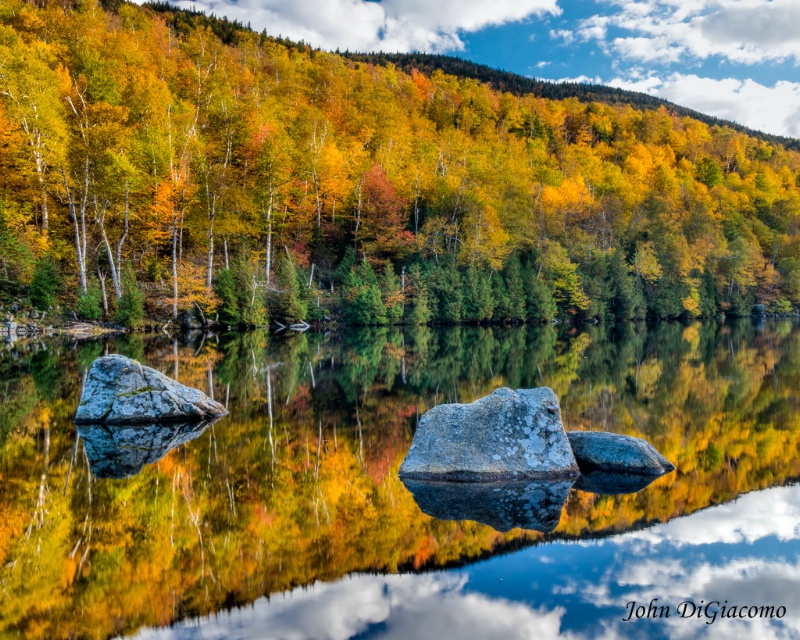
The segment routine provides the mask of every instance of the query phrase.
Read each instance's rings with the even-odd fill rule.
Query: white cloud
[[[595,40],[604,51],[630,61],[658,62],[666,64],[694,59],[703,60],[713,56],[719,56],[731,62],[749,64],[771,61],[793,60],[800,64],[800,4],[795,0],[643,0],[636,2],[612,2],[614,9],[610,14],[593,16],[580,21],[574,35],[583,41]],[[621,33],[609,42],[608,37],[611,30]],[[557,32],[553,32],[554,38],[561,35]]]
[[[325,49],[348,49],[354,51],[395,51],[406,52],[414,50],[436,52],[464,49],[459,33],[478,31],[485,27],[525,20],[533,16],[560,15],[558,0],[498,0],[488,3],[477,0],[444,0],[433,2],[426,0],[384,0],[377,2],[362,0],[296,0],[289,2],[273,0],[179,0],[173,4],[183,8],[200,10],[238,20],[258,30],[266,29],[268,33],[306,42]]]
[[[675,73],[665,78],[654,75],[636,79],[617,77],[607,83],[612,86],[646,93],[664,98],[679,105],[688,107],[702,113],[733,121],[751,128],[769,133],[800,138],[800,83],[780,81],[770,87],[749,79],[741,80],[733,78],[715,79],[689,74]]]
[[[800,492],[797,487],[779,487],[773,489],[746,494],[731,502],[698,512],[648,529],[619,536],[618,541],[635,540],[646,541],[648,545],[667,543],[680,548],[685,546],[717,543],[734,544],[745,542],[749,544],[768,537],[774,537],[782,541],[800,540]]]
[[[532,608],[524,604],[465,591],[467,576],[451,573],[381,576],[355,575],[331,584],[322,583],[258,601],[250,607],[202,619],[202,624],[188,621],[167,629],[144,630],[136,636],[136,640],[223,640],[231,637],[294,640],[345,640],[366,632],[370,627],[383,626],[380,637],[386,640],[402,640],[408,638],[503,638],[510,640],[577,638],[573,634],[560,631],[564,608]]]
[[[619,607],[621,600],[647,604],[654,598],[672,607],[672,616],[658,621],[668,629],[666,635],[675,638],[722,638],[735,637],[774,638],[800,637],[800,562],[795,554],[788,557],[751,546],[757,541],[772,538],[784,543],[800,540],[800,492],[796,485],[749,493],[732,502],[714,507],[640,531],[632,532],[601,541],[582,543],[588,546],[613,548],[615,559],[596,582],[582,577],[573,582],[572,591],[596,607]],[[678,616],[675,607],[684,600],[696,602],[715,600],[732,605],[762,605],[785,606],[788,614],[778,624],[767,619],[743,620],[717,620],[710,624],[704,619],[685,620]],[[627,625],[615,617],[608,628],[618,629],[621,635]],[[713,549],[719,553],[706,553],[705,549]],[[621,586],[624,590],[624,598],[618,593]]]
[[[644,62],[655,62],[665,64],[673,63],[679,61],[683,52],[681,47],[670,44],[667,38],[655,38],[635,37],[633,38],[618,38],[613,41],[612,47],[616,53],[626,58],[632,58]]]

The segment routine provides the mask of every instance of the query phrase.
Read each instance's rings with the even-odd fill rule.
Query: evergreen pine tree
[[[461,322],[463,318],[463,293],[461,276],[455,265],[450,264],[446,266],[434,265],[429,272],[429,286],[434,302],[434,317],[437,322],[445,324],[456,324]]]
[[[687,289],[679,274],[665,269],[664,273],[655,284],[646,283],[645,294],[649,313],[657,319],[671,319],[678,318],[684,314],[683,300],[688,293]]]
[[[413,303],[409,318],[412,324],[418,326],[426,324],[430,321],[433,315],[430,304],[430,296],[428,287],[424,280],[424,275],[421,268],[418,264],[413,264],[409,270],[409,280],[414,292]]]
[[[29,298],[33,306],[40,311],[47,311],[54,303],[59,281],[59,275],[55,263],[52,258],[48,256],[36,262],[33,278],[29,291]]]
[[[90,278],[89,280],[86,294],[80,294],[76,302],[76,309],[77,313],[81,318],[92,321],[97,321],[103,316],[102,303],[102,294],[96,278]]]
[[[747,317],[751,316],[754,299],[752,295],[748,293],[742,293],[737,286],[737,288],[733,288],[728,298],[728,305],[727,315],[734,317]]]
[[[498,274],[498,277],[493,279],[492,286],[492,295],[495,301],[495,307],[493,313],[493,321],[498,322],[504,322],[509,321],[514,322],[518,320],[512,318],[511,307],[511,303],[504,277]]]
[[[491,320],[496,302],[491,290],[491,274],[479,270],[471,265],[467,270],[463,278],[464,288],[464,310],[462,319],[467,322],[483,322]]]
[[[629,321],[635,316],[635,293],[634,284],[621,250],[617,249],[610,258],[608,268],[608,276],[610,281],[611,299],[609,305],[609,310],[614,319],[618,321]]]
[[[526,308],[527,320],[535,322],[549,322],[555,317],[557,310],[557,306],[554,297],[547,285],[538,278],[535,269],[530,268],[525,275],[525,290]]]
[[[702,317],[713,317],[717,312],[717,293],[713,275],[707,267],[703,274],[700,286],[700,309]]]
[[[260,274],[260,266],[252,259],[247,251],[236,256],[232,262],[231,272],[239,319],[239,323],[248,327],[258,327],[265,326],[268,322],[268,316],[264,296],[260,288],[260,284],[257,276]]]
[[[219,309],[219,319],[221,323],[225,325],[236,326],[240,324],[241,320],[241,315],[239,307],[239,298],[233,273],[230,269],[222,269],[218,274],[215,289],[216,294],[220,299],[222,303]]]
[[[293,260],[287,255],[281,259],[278,269],[277,278],[279,292],[276,307],[276,316],[280,319],[292,323],[304,320],[307,315],[307,304],[301,293],[301,287]]]
[[[527,318],[525,292],[520,261],[518,256],[515,254],[511,256],[506,265],[504,274],[505,292],[504,300],[507,320],[524,322]]]
[[[352,246],[348,246],[335,272],[336,280],[342,284],[343,288],[347,288],[348,284],[348,280],[352,280],[357,262],[355,251]]]
[[[380,281],[380,287],[383,302],[386,312],[387,321],[391,324],[397,323],[401,321],[403,313],[403,304],[404,300],[399,279],[395,273],[394,268],[391,261],[387,260],[384,266]]]
[[[612,288],[609,276],[607,254],[600,251],[593,251],[587,260],[580,265],[577,271],[582,289],[589,301],[587,308],[582,310],[585,317],[603,320],[612,315],[609,308],[609,303],[612,296]]]
[[[345,319],[352,324],[365,325],[379,325],[387,323],[387,311],[381,297],[381,293],[375,273],[368,261],[363,260],[348,280],[352,283],[346,295],[348,305],[345,311]]]
[[[140,291],[133,266],[128,261],[124,266],[122,276],[122,295],[118,304],[118,321],[128,329],[133,330],[138,328],[143,324],[144,316],[143,301],[144,303],[144,294]]]

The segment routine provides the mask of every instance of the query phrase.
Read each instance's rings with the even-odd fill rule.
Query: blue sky
[[[421,51],[451,54],[524,75],[555,80],[583,80],[647,92],[697,110],[775,134],[800,137],[800,0],[399,0],[178,0],[175,4],[237,19],[274,35],[283,35],[330,50],[373,51]]]

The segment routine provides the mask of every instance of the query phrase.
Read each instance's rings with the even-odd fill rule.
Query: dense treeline
[[[474,79],[371,65],[254,33],[235,23],[121,3],[37,4],[0,0],[0,304],[7,308],[20,299],[42,311],[72,310],[88,319],[115,318],[134,328],[146,317],[178,320],[183,315],[235,326],[340,319],[357,324],[545,321],[553,318],[612,319],[749,314],[754,302],[781,313],[800,305],[799,154],[727,127],[711,126],[669,111],[501,93]]]

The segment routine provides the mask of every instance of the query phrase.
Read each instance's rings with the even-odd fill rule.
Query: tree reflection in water
[[[760,328],[750,323],[639,326],[557,331],[551,327],[420,329],[385,328],[340,334],[189,336],[174,351],[172,341],[134,336],[114,342],[18,344],[0,355],[0,441],[3,453],[0,489],[0,584],[3,590],[0,633],[36,638],[103,637],[212,612],[317,581],[331,581],[353,571],[394,572],[459,564],[550,539],[588,538],[635,530],[800,477],[797,387],[800,382],[800,333],[789,320],[769,322]],[[550,534],[514,529],[504,534],[471,521],[440,521],[424,514],[395,475],[421,413],[439,402],[469,402],[501,386],[521,388],[548,385],[560,396],[567,429],[603,429],[645,438],[679,468],[641,491],[627,495],[603,495],[571,490],[557,528]],[[124,353],[211,394],[226,404],[232,414],[130,478],[103,481],[90,472],[88,451],[72,424],[85,369],[104,351]]]

